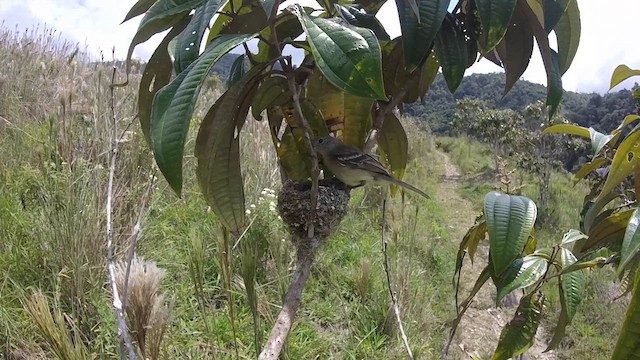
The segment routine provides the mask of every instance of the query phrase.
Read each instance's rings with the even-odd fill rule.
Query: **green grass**
[[[45,319],[46,311],[29,314],[24,306],[33,293],[43,292],[52,317],[60,312],[69,326],[75,329],[90,358],[117,358],[118,346],[110,289],[106,282],[105,253],[105,206],[110,143],[110,64],[91,65],[75,44],[64,43],[52,29],[36,29],[21,33],[0,29],[0,184],[0,358],[22,355],[53,356],[52,336],[34,325],[34,319]],[[225,290],[222,229],[201,196],[195,179],[194,134],[205,110],[222,92],[212,81],[198,104],[188,141],[184,167],[185,183],[182,199],[173,194],[161,176],[155,183],[144,219],[136,253],[165,271],[159,292],[171,313],[170,326],[162,344],[162,358],[236,358],[255,358],[254,315],[259,319],[258,337],[264,344],[292,275],[294,250],[279,216],[269,205],[277,200],[262,189],[279,187],[279,173],[266,122],[248,121],[241,143],[247,203],[254,220],[239,244],[232,251],[229,296]],[[389,309],[389,297],[382,263],[380,190],[373,188],[353,190],[349,214],[318,255],[286,353],[289,359],[328,358],[361,358],[394,359],[407,357]],[[445,225],[448,213],[434,202],[409,194],[391,198],[387,215],[390,265],[405,327],[416,358],[431,358],[439,354],[447,334],[446,323],[452,316],[453,289],[449,286],[456,246]],[[116,90],[117,125],[122,136],[116,173],[114,199],[114,236],[117,260],[124,259],[142,199],[154,172],[152,157],[135,119],[138,76],[134,71],[129,87]],[[405,179],[433,194],[438,180],[438,162],[432,138],[413,121],[404,121],[411,145],[411,167]],[[260,252],[254,263],[255,291],[248,293],[239,271],[248,260],[242,255],[253,250]],[[60,330],[52,334],[71,342],[70,335]],[[249,307],[249,298],[255,299],[255,308]],[[231,318],[229,298],[235,312]]]
[[[586,294],[571,325],[567,329],[566,336],[556,351],[559,359],[606,359],[610,357],[628,304],[628,298],[611,303],[616,288],[614,271],[610,267],[591,271],[589,283]],[[538,218],[536,225],[536,236],[539,248],[551,246],[560,242],[564,233],[570,229],[580,229],[579,221],[583,198],[590,191],[584,182],[574,184],[572,175],[564,171],[557,171],[552,174],[550,203],[547,212]],[[461,193],[481,209],[485,193],[497,189],[493,175],[495,171],[491,162],[491,147],[469,138],[438,138],[436,141],[441,149],[449,153],[452,159],[462,170],[462,180]],[[560,309],[557,282],[554,281],[542,288],[547,298],[545,305],[547,312],[542,324],[550,332],[554,329]],[[524,184],[521,193],[535,201],[539,198],[537,180],[533,175],[517,171],[514,175],[515,184]]]

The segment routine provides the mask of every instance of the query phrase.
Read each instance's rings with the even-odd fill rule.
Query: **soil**
[[[505,299],[500,307],[495,307],[496,290],[489,280],[478,293],[460,323],[457,330],[456,335],[449,351],[448,359],[488,359],[497,345],[502,328],[514,315],[521,295],[512,294]],[[459,170],[446,153],[441,152],[443,169],[439,186],[437,200],[444,209],[451,209],[448,215],[449,231],[451,236],[451,240],[459,244],[466,232],[474,223],[476,216],[480,214],[479,204],[475,208],[471,202],[461,196],[458,189],[461,183],[461,176]],[[488,253],[488,243],[484,242],[479,245],[473,265],[467,256],[463,264],[459,297],[459,303],[468,295],[477,277],[485,266]],[[537,332],[535,344],[523,355],[522,359],[553,360],[558,358],[553,351],[542,353],[546,348],[546,341],[551,337],[541,326]]]

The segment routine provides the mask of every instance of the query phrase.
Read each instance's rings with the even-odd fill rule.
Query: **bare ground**
[[[448,359],[471,359],[475,356],[484,359],[489,358],[496,346],[503,326],[512,318],[517,306],[520,297],[507,299],[508,306],[495,307],[496,290],[492,284],[487,283],[478,293],[463,318],[458,328],[456,336],[450,349]],[[451,235],[451,240],[459,244],[468,229],[472,226],[479,211],[474,205],[459,194],[458,189],[461,181],[461,177],[458,169],[451,161],[447,154],[441,151],[443,172],[439,184],[437,201],[448,213],[449,231]],[[473,264],[466,258],[463,265],[459,301],[463,300],[469,293],[474,284],[477,277],[485,266],[488,253],[488,243],[480,244]],[[534,346],[524,355],[522,359],[553,360],[558,359],[554,352],[542,353],[546,347],[545,339],[549,338],[544,329],[539,327]]]

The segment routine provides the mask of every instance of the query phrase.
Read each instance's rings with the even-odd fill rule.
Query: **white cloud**
[[[115,46],[117,58],[124,58],[131,39],[137,27],[141,17],[131,20],[124,24],[119,24],[136,0],[105,1],[101,0],[24,0],[19,2],[15,1],[0,1],[0,19],[4,21],[4,26],[11,28],[16,25],[21,29],[45,23],[49,26],[63,33],[66,38],[87,45],[89,51],[96,57],[103,51],[107,60],[111,55],[111,48]],[[578,0],[581,12],[582,30],[581,41],[576,58],[572,66],[562,78],[565,89],[587,92],[594,91],[603,92],[608,90],[609,79],[614,68],[623,62],[633,68],[640,68],[640,52],[635,50],[635,20],[640,14],[640,1],[636,0]],[[400,34],[400,30],[394,1],[389,0],[381,9],[379,17],[391,35],[396,36]],[[539,55],[534,51],[534,57],[523,77],[528,80],[542,84],[546,83],[546,75]],[[161,36],[157,36],[135,48],[134,57],[145,59],[149,57],[161,39]],[[472,67],[469,72],[496,72],[502,70],[484,59]],[[312,0],[305,0],[301,3],[318,7]],[[633,84],[633,79],[622,86],[628,87]]]

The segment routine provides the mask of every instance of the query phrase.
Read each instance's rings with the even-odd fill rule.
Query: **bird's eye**
[[[322,138],[318,139],[317,143],[318,142],[320,144],[321,144],[325,141],[323,140],[325,139]]]

